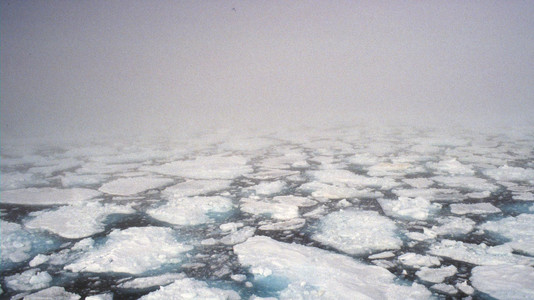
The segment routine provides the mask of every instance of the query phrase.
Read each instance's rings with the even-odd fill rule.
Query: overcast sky
[[[58,135],[88,132],[130,132],[170,134],[194,128],[210,128],[214,126],[262,126],[372,121],[378,123],[405,121],[417,123],[472,124],[487,126],[498,124],[523,124],[534,118],[534,1],[182,1],[9,1],[1,0],[1,82],[1,130],[3,136],[38,135]]]

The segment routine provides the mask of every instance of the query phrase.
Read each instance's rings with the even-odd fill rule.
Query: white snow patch
[[[57,205],[70,204],[78,202],[83,202],[99,196],[102,194],[95,190],[79,188],[63,189],[51,188],[47,187],[45,188],[31,188],[3,191],[2,192],[2,203],[7,204],[32,205]]]
[[[179,225],[196,225],[210,222],[213,220],[207,215],[210,213],[222,213],[230,211],[234,207],[232,203],[231,199],[219,196],[205,197],[198,196],[194,197],[187,197],[170,200],[167,204],[151,209],[147,210],[147,213],[154,218],[169,223]]]
[[[510,167],[505,165],[495,169],[485,170],[484,174],[496,180],[501,181],[523,181],[534,182],[534,169],[528,169],[517,167]]]
[[[443,293],[451,295],[453,295],[457,293],[457,289],[453,286],[448,284],[442,283],[437,283],[439,284],[435,284],[430,287],[433,290]]]
[[[524,265],[520,265],[502,264],[504,265],[484,266],[478,266],[472,269],[471,283],[476,289],[493,297],[499,299],[534,299],[534,268]]]
[[[418,197],[414,199],[406,197],[400,197],[396,200],[388,199],[379,199],[378,201],[383,210],[385,214],[392,217],[397,218],[412,220],[426,220],[429,216],[429,215],[434,213],[441,209],[441,205],[437,203],[432,203],[426,199],[422,197]]]
[[[490,203],[476,203],[472,204],[451,204],[450,208],[452,213],[455,214],[459,215],[470,214],[488,214],[497,213],[501,212],[501,210]]]
[[[192,249],[193,247],[177,242],[174,236],[174,232],[169,228],[153,227],[131,227],[124,230],[115,230],[110,233],[106,242],[95,250],[89,252],[73,263],[65,266],[65,269],[74,272],[93,272],[97,273],[112,272],[138,274],[151,270],[159,268],[162,264],[169,263],[177,263],[181,261],[182,254]]]
[[[506,244],[512,247],[514,250],[523,252],[528,254],[534,256],[534,214],[522,214],[516,217],[509,217],[496,221],[489,221],[479,226],[481,229],[496,233],[512,240]]]
[[[193,279],[186,278],[175,281],[171,284],[163,287],[140,298],[140,300],[173,299],[194,299],[233,300],[240,299],[240,296],[234,291],[210,287],[204,282]]]
[[[398,260],[404,265],[412,267],[417,269],[423,267],[439,266],[441,264],[440,260],[436,257],[432,256],[421,255],[416,253],[409,252],[402,255],[398,257]]]
[[[448,266],[444,266],[440,268],[432,268],[424,267],[416,272],[416,276],[425,281],[433,283],[439,283],[443,282],[446,278],[455,275],[457,272],[457,268],[453,265]]]
[[[172,183],[174,180],[167,178],[161,178],[145,176],[146,177],[138,177],[120,178],[104,184],[99,188],[100,191],[109,194],[117,195],[122,196],[128,196],[135,195],[148,190],[158,188]]]
[[[438,218],[437,220],[440,225],[436,225],[432,226],[432,231],[437,235],[461,235],[466,234],[472,231],[476,223],[472,220],[468,218],[455,217],[451,216],[450,217]]]
[[[36,212],[31,214],[34,218],[25,222],[24,226],[31,229],[37,229],[49,231],[65,238],[76,239],[86,237],[103,231],[105,227],[104,221],[107,216],[111,214],[127,214],[136,212],[129,206],[121,206],[109,204],[103,205],[97,202],[86,202],[80,204],[65,206],[59,208],[55,210],[49,210]]]
[[[427,167],[437,170],[440,173],[447,173],[453,175],[473,175],[474,171],[470,165],[465,165],[461,163],[455,158],[452,159],[441,161],[437,163],[430,163],[432,162],[427,163]]]
[[[321,249],[295,244],[289,244],[276,241],[268,237],[258,236],[249,239],[244,243],[234,246],[234,250],[241,264],[257,270],[261,269],[270,271],[271,276],[287,279],[289,283],[286,289],[281,292],[280,299],[309,298],[313,299],[321,297],[327,299],[397,299],[401,298],[420,299],[427,299],[431,293],[421,285],[403,286],[395,284],[395,276],[383,268],[364,264],[344,255],[336,254]]]
[[[291,204],[283,203],[276,201],[260,200],[252,198],[242,198],[240,201],[240,207],[241,211],[256,215],[268,215],[272,218],[276,219],[285,220],[296,218],[299,216],[298,206]]]
[[[286,188],[286,184],[284,181],[278,180],[279,181],[269,182],[263,182],[257,185],[250,187],[249,189],[254,191],[256,195],[271,195],[279,193],[285,188]]]
[[[368,254],[372,252],[393,249],[398,249],[402,246],[402,242],[395,232],[397,228],[394,222],[388,218],[384,217],[373,211],[345,210],[343,211],[333,212],[321,219],[317,232],[312,235],[312,239],[324,244],[328,245],[347,253],[355,255]]]

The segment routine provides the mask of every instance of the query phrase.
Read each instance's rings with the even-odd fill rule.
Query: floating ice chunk
[[[456,288],[453,286],[448,284],[442,283],[437,283],[439,284],[435,284],[430,287],[433,290],[443,293],[447,294],[452,295],[456,294],[458,292]]]
[[[534,182],[534,169],[528,169],[517,167],[510,167],[505,165],[498,168],[494,169],[485,170],[483,173],[489,177],[499,181],[523,181]]]
[[[349,158],[349,163],[359,165],[374,165],[378,163],[379,161],[378,157],[376,156],[371,155],[367,154],[356,154]]]
[[[488,214],[497,213],[501,212],[501,210],[490,203],[475,203],[473,204],[451,204],[450,209],[451,207],[451,212],[454,214],[462,215],[467,214]]]
[[[455,285],[457,289],[458,289],[464,293],[468,295],[472,295],[474,292],[474,288],[467,284],[467,281],[462,281],[464,282],[458,283]]]
[[[122,196],[126,196],[135,195],[148,190],[153,189],[159,188],[166,185],[170,184],[174,181],[168,178],[164,178],[150,177],[146,176],[144,177],[140,177],[120,178],[104,184],[99,188],[100,191],[109,194],[117,195]]]
[[[60,177],[61,183],[63,187],[76,187],[100,184],[105,181],[110,177],[105,174],[82,174],[84,175],[73,173],[66,173]]]
[[[455,158],[452,159],[438,162],[439,163],[430,163],[432,162],[426,163],[428,167],[436,170],[440,173],[447,173],[453,175],[473,175],[474,172],[471,166],[462,164]]]
[[[327,184],[315,181],[314,181],[303,184],[299,188],[300,191],[310,192],[312,197],[319,199],[323,198],[328,199],[334,199],[353,198],[357,197],[368,198],[376,198],[384,196],[382,193],[368,189],[358,189],[350,187],[334,185]]]
[[[128,214],[136,212],[130,206],[104,205],[97,202],[86,202],[79,204],[61,207],[55,210],[40,211],[32,214],[34,218],[25,222],[25,227],[32,229],[39,229],[49,231],[65,238],[76,239],[86,237],[101,232],[105,229],[104,219],[111,214]]]
[[[30,268],[31,267],[35,267],[40,265],[48,261],[49,259],[49,257],[45,255],[41,254],[39,254],[33,258],[29,263]]]
[[[178,176],[195,179],[233,179],[253,171],[252,167],[247,164],[247,159],[239,156],[227,156],[216,155],[210,156],[198,157],[194,160],[178,161],[167,163],[160,166],[149,166],[141,168],[143,170],[174,176]]]
[[[472,231],[476,223],[472,220],[468,218],[453,217],[440,218],[436,219],[440,224],[439,226],[435,225],[431,228],[433,232],[438,235],[461,235],[466,234]]]
[[[107,163],[95,162],[91,162],[81,165],[83,166],[74,171],[78,174],[104,174],[123,173],[135,170],[140,166],[136,163],[130,164],[117,164]]]
[[[454,260],[461,261],[477,265],[494,265],[511,263],[514,264],[530,264],[534,263],[534,259],[519,255],[512,254],[513,249],[508,246],[495,246],[491,247],[484,244],[479,245],[475,244],[464,243],[460,241],[448,240],[442,240],[442,241],[431,246],[427,253],[438,256],[450,258]]]
[[[398,257],[398,260],[404,265],[409,266],[415,268],[438,266],[441,264],[440,260],[436,257],[432,256],[428,256],[422,255],[415,253],[409,252],[411,253],[406,253]]]
[[[433,180],[446,186],[456,188],[461,188],[470,190],[475,191],[488,191],[493,192],[497,190],[498,186],[495,185],[488,182],[484,179],[476,177],[470,176],[435,176],[437,177],[432,177],[432,181]]]
[[[323,216],[323,215],[327,213],[327,208],[323,205],[322,205],[318,207],[309,212],[308,212],[302,215],[305,217],[308,218],[319,218]]]
[[[39,269],[31,269],[21,273],[10,276],[6,276],[4,280],[7,288],[14,290],[19,291],[28,291],[46,288],[50,285],[52,278],[46,271],[39,272],[38,273]]]
[[[407,197],[411,198],[422,197],[430,201],[439,201],[454,202],[461,201],[466,197],[462,195],[456,190],[452,189],[425,188],[417,189],[394,189],[392,192],[400,197]]]
[[[483,199],[488,197],[492,194],[491,193],[490,191],[484,191],[480,192],[475,192],[466,194],[467,197],[474,199]]]
[[[346,256],[329,252],[321,249],[295,244],[289,244],[276,241],[268,237],[258,236],[249,239],[244,243],[234,246],[234,251],[238,256],[239,262],[244,266],[256,269],[270,270],[273,276],[287,280],[289,284],[281,293],[280,298],[284,299],[307,298],[341,299],[427,299],[430,295],[429,291],[421,285],[403,286],[395,284],[395,276],[385,269],[380,267],[367,265]]]
[[[373,211],[346,210],[331,213],[323,218],[320,222],[317,232],[312,235],[312,239],[324,244],[331,246],[339,250],[350,254],[357,255],[367,254],[371,252],[394,249],[399,249],[402,245],[402,241],[397,236],[395,232],[397,228],[394,222],[388,218],[384,217]]]
[[[111,293],[102,293],[104,294],[100,294],[88,296],[84,299],[86,300],[113,300],[113,294]]]
[[[231,279],[237,282],[242,282],[246,280],[247,279],[246,275],[242,274],[233,274],[232,276],[231,274]]]
[[[324,183],[333,184],[345,184],[352,187],[378,187],[382,189],[390,189],[399,185],[394,179],[387,177],[370,177],[359,175],[347,170],[337,169],[324,169],[326,170],[311,171],[309,172],[312,177],[316,180]]]
[[[390,163],[383,162],[372,166],[368,168],[368,176],[389,176],[402,175],[408,173],[412,173],[418,168],[411,165],[413,164],[404,162]],[[419,171],[423,171],[422,169]]]
[[[389,251],[385,251],[385,252],[378,253],[373,255],[371,255],[367,258],[372,259],[382,259],[395,257],[395,254],[393,252]]]
[[[15,189],[20,189],[25,188],[31,186],[48,184],[48,181],[42,178],[40,178],[34,174],[29,173],[11,172],[6,172],[2,171],[1,184],[1,190],[3,191]]]
[[[521,193],[514,193],[512,197],[514,200],[527,201],[534,201],[534,193],[528,192],[525,192]]]
[[[516,217],[510,217],[495,221],[489,221],[478,227],[484,230],[499,234],[512,240],[506,244],[510,246],[515,250],[534,256],[534,214],[522,214]]]
[[[166,188],[162,192],[163,197],[170,200],[184,197],[201,195],[223,190],[230,187],[231,181],[229,180],[188,180]]]
[[[285,196],[277,196],[273,198],[273,201],[280,203],[282,203],[294,205],[300,207],[308,207],[313,206],[317,204],[317,202],[313,200],[306,197],[302,197],[296,196],[289,195]]]
[[[222,230],[221,231],[225,232],[229,231],[234,232],[238,230],[236,229],[243,227],[244,225],[243,223],[239,222],[237,223],[231,222],[229,223],[222,224],[218,227]]]
[[[443,282],[446,278],[455,275],[457,272],[457,268],[453,265],[446,266],[439,268],[432,268],[424,267],[417,271],[416,276],[425,281],[435,283],[439,283]]]
[[[152,209],[147,210],[147,213],[154,218],[169,223],[179,225],[196,225],[210,222],[213,220],[207,215],[211,213],[222,213],[230,211],[234,207],[232,203],[231,199],[219,196],[207,197],[198,196],[194,197],[188,197],[171,200],[166,204]]]
[[[28,169],[29,173],[37,174],[41,174],[45,176],[50,176],[54,173],[70,169],[76,168],[81,166],[81,162],[76,160],[70,159],[65,159],[61,160],[52,160],[51,163],[44,166],[38,166]]]
[[[291,220],[274,223],[260,226],[259,229],[262,230],[266,231],[287,230],[293,230],[301,228],[305,225],[306,222],[305,219],[300,218],[296,218]]]
[[[352,203],[351,203],[345,199],[343,199],[339,201],[336,205],[336,207],[339,207],[344,208],[352,206]]]
[[[50,188],[46,188],[31,188],[3,191],[2,192],[2,203],[7,204],[32,205],[55,205],[70,204],[78,202],[83,202],[101,195],[101,193],[97,191],[89,189],[78,188],[64,189]]]
[[[226,245],[233,245],[241,243],[245,241],[254,235],[256,229],[253,227],[247,226],[235,232],[233,232],[226,236],[222,238],[221,238],[220,242]]]
[[[392,217],[397,218],[412,220],[425,220],[432,214],[441,209],[441,205],[437,203],[432,203],[426,199],[421,197],[414,198],[400,197],[396,200],[388,199],[379,199],[378,201],[383,210],[385,214]]]
[[[483,266],[476,266],[472,271],[471,282],[474,288],[497,299],[534,299],[534,270],[531,266],[503,264],[505,265]]]
[[[269,182],[263,182],[257,185],[250,187],[249,189],[254,191],[256,195],[271,195],[279,193],[285,188],[286,188],[286,183],[282,181],[278,180],[279,181]]]
[[[408,178],[401,180],[415,188],[420,189],[426,188],[434,184],[434,181],[430,179],[426,178]]]
[[[193,299],[234,300],[241,299],[239,295],[235,291],[229,290],[225,290],[208,286],[205,282],[200,281],[193,279],[185,278],[174,281],[174,283],[165,286],[140,298],[140,300],[171,299]]]
[[[276,179],[285,178],[297,175],[301,172],[297,171],[284,170],[276,169],[268,169],[266,170],[261,170],[253,173],[245,174],[243,176],[250,179],[261,180],[272,180]]]
[[[275,219],[286,220],[295,218],[299,216],[298,206],[290,204],[277,202],[278,201],[264,201],[251,198],[242,198],[240,201],[240,207],[241,211],[256,215],[268,215]]]
[[[164,286],[172,283],[176,280],[185,278],[185,275],[181,273],[166,273],[164,274],[155,276],[135,278],[121,283],[117,286],[120,288],[127,289],[144,289],[157,286]]]
[[[54,286],[29,295],[24,296],[24,300],[37,300],[50,299],[73,300],[77,300],[81,298],[79,295],[72,293],[68,292],[62,287],[56,286]]]
[[[192,249],[191,246],[185,245],[176,241],[174,232],[170,228],[152,227],[131,227],[124,230],[115,230],[110,233],[106,242],[95,250],[89,252],[73,263],[65,266],[65,269],[74,272],[93,272],[97,273],[112,272],[138,274],[151,270],[159,268],[162,264],[171,263],[178,263],[181,259],[182,254]]]

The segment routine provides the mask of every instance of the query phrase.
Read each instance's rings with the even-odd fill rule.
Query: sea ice
[[[213,287],[209,287],[207,283],[193,279],[186,278],[176,280],[171,284],[162,287],[158,290],[150,293],[140,298],[140,300],[173,299],[197,299],[230,300],[234,300],[241,299],[239,295],[234,291],[221,289]]]
[[[2,171],[1,181],[0,186],[3,193],[7,190],[18,189],[22,189],[31,186],[40,185],[44,185],[48,184],[48,181],[34,174],[29,173],[13,172],[6,172]]]
[[[28,291],[46,288],[50,285],[52,278],[48,272],[44,271],[40,272],[39,269],[31,269],[21,273],[5,277],[5,285],[10,289],[18,291]]]
[[[79,188],[61,189],[45,187],[46,188],[31,188],[3,191],[2,192],[2,203],[7,204],[30,205],[59,205],[70,204],[78,202],[83,202],[101,195],[101,193],[95,190]]]
[[[438,266],[442,263],[440,261],[437,257],[431,256],[422,255],[415,253],[410,252],[402,255],[398,257],[398,259],[403,265],[418,269],[418,268],[425,267]]]
[[[114,230],[109,234],[106,242],[95,250],[89,252],[73,263],[65,266],[65,269],[74,272],[92,272],[96,273],[111,272],[138,274],[151,270],[159,268],[162,264],[180,262],[183,253],[192,250],[191,246],[185,245],[176,241],[175,234],[173,230],[169,228],[155,227],[132,227],[122,230]]]
[[[373,211],[345,210],[331,213],[320,220],[317,232],[312,235],[312,239],[324,244],[328,245],[347,253],[355,255],[368,254],[372,252],[395,249],[399,249],[402,245],[402,242],[395,232],[397,228],[394,222],[388,218],[384,217]]]
[[[276,219],[285,220],[296,218],[299,216],[298,206],[281,202],[275,201],[264,200],[260,200],[252,198],[242,198],[240,201],[240,207],[241,211],[252,214],[257,215],[268,215],[272,218]]]
[[[423,286],[414,283],[410,286],[396,284],[394,275],[385,269],[380,267],[367,265],[346,256],[329,252],[321,249],[295,244],[282,243],[265,236],[255,236],[241,244],[234,246],[234,251],[238,256],[239,262],[243,265],[255,270],[256,281],[266,277],[276,277],[287,281],[287,286],[280,293],[280,299],[309,298],[313,299],[321,297],[327,299],[425,299],[430,298],[430,292]]]
[[[166,188],[162,192],[163,197],[170,200],[184,197],[201,195],[210,193],[226,189],[230,187],[231,181],[229,180],[188,180]]]
[[[263,225],[258,228],[261,230],[269,231],[284,230],[293,230],[301,228],[305,225],[306,221],[305,219],[299,218],[297,218],[286,221]]]
[[[410,185],[415,188],[420,189],[422,189],[427,188],[433,184],[434,184],[434,181],[430,179],[426,178],[404,178],[406,179],[402,179],[402,181]]]
[[[353,198],[357,197],[372,198],[376,198],[384,196],[382,193],[370,190],[371,189],[358,189],[350,187],[335,185],[327,184],[316,181],[312,181],[304,184],[299,187],[299,190],[310,193],[313,198],[320,199],[334,199]]]
[[[424,267],[416,272],[416,276],[425,281],[433,283],[440,283],[444,281],[446,277],[454,276],[457,272],[457,268],[453,265],[449,266],[444,266],[440,268],[432,268]]]
[[[466,234],[472,231],[476,223],[472,220],[468,218],[462,217],[458,217],[450,216],[443,218],[437,218],[437,220],[440,225],[434,225],[431,230],[437,235],[461,235]]]
[[[63,206],[55,210],[39,211],[31,214],[32,218],[24,223],[25,227],[32,229],[39,229],[49,231],[65,238],[76,239],[93,235],[104,230],[105,226],[104,221],[109,214],[128,214],[136,212],[129,206],[121,206],[109,204],[103,205],[97,202],[86,202],[73,205]]]
[[[220,243],[227,245],[233,245],[241,243],[245,241],[249,238],[253,236],[256,230],[254,227],[246,226],[234,232],[233,232],[226,236],[220,239]]]
[[[501,210],[490,203],[483,203],[465,204],[461,203],[463,204],[451,204],[450,207],[452,213],[455,214],[459,215],[470,214],[488,214],[497,213],[501,212]]]
[[[528,169],[517,167],[510,167],[505,165],[495,169],[484,170],[484,174],[498,181],[527,181],[534,184],[534,169]]]
[[[159,188],[166,185],[173,183],[173,179],[165,178],[151,177],[145,176],[143,177],[136,177],[120,178],[104,184],[99,188],[100,191],[109,194],[117,195],[122,196],[128,196],[135,195],[148,190],[153,189]]]
[[[233,179],[253,171],[252,167],[247,164],[247,159],[239,156],[227,156],[215,155],[213,156],[208,156],[198,157],[194,160],[176,161],[164,164],[160,166],[147,166],[140,169],[144,170],[154,172],[166,175],[177,176],[194,179]]]
[[[172,283],[176,280],[185,278],[185,275],[181,273],[167,273],[155,276],[135,278],[121,283],[117,286],[120,288],[127,289],[145,289],[150,287],[159,286],[164,286]]]
[[[441,209],[441,205],[437,203],[432,203],[426,199],[422,197],[418,197],[414,199],[406,197],[400,197],[396,200],[390,199],[379,199],[378,201],[383,210],[385,214],[392,217],[397,218],[412,220],[425,220],[432,214]]]
[[[439,284],[435,284],[430,287],[431,289],[445,294],[454,295],[457,293],[457,289],[453,286],[448,284],[442,283],[437,283]]]
[[[496,233],[512,240],[506,244],[510,246],[515,250],[534,256],[534,214],[522,214],[516,217],[510,217],[495,221],[489,221],[479,226],[482,229],[494,233]]]
[[[472,176],[438,176],[430,178],[433,180],[448,187],[466,189],[472,191],[481,191],[479,192],[488,191],[493,192],[497,190],[499,186],[493,185],[495,184],[490,183],[484,179]]]
[[[279,193],[285,188],[286,188],[286,184],[284,181],[278,180],[279,181],[267,182],[263,182],[257,185],[250,187],[249,189],[254,191],[256,195],[271,195]]]
[[[390,189],[399,185],[394,179],[387,177],[370,177],[359,175],[347,170],[337,169],[324,169],[326,170],[311,171],[309,172],[312,177],[316,180],[324,183],[333,184],[337,184],[342,183],[348,186],[353,187],[377,187],[386,190]]]
[[[453,175],[472,175],[475,173],[471,166],[460,163],[457,159],[453,158],[453,159],[441,161],[437,163],[433,163],[431,162],[427,163],[427,166],[438,171],[438,173],[445,173]]]
[[[222,213],[230,211],[234,207],[231,199],[225,197],[217,196],[206,197],[200,196],[194,197],[187,197],[170,200],[165,204],[158,207],[147,210],[147,213],[154,218],[169,223],[179,225],[196,225],[211,222],[212,220],[209,216],[210,213]]]
[[[448,240],[442,240],[442,241],[431,246],[427,253],[438,256],[450,258],[454,260],[461,261],[477,265],[494,265],[511,263],[514,264],[530,264],[534,263],[534,259],[519,255],[512,254],[513,249],[511,247],[504,245],[490,247],[484,244],[479,245],[475,244],[465,243],[460,241]]]
[[[57,286],[53,286],[35,293],[24,296],[23,300],[37,300],[50,299],[73,300],[77,300],[81,298],[79,295],[72,293],[68,292],[62,287]]]
[[[534,270],[531,266],[507,264],[502,265],[480,266],[473,268],[471,278],[471,283],[477,290],[487,294],[497,299],[503,299],[507,300],[516,299],[534,299]]]

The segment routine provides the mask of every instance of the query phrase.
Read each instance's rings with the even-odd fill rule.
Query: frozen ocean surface
[[[239,134],[223,130],[177,139],[115,139],[60,144],[37,141],[2,141],[1,160],[0,230],[1,234],[0,298],[28,299],[285,299],[530,299],[534,297],[534,129],[489,132],[411,128],[342,127],[330,129],[306,129],[282,132]]]

